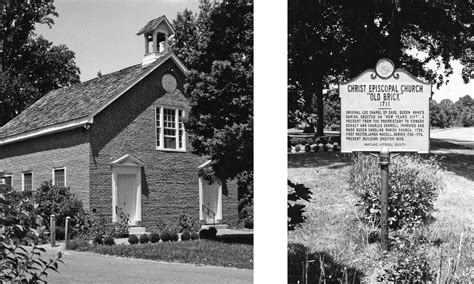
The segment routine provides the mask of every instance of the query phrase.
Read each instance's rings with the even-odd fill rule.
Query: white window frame
[[[25,188],[25,174],[31,174],[31,191],[33,191],[33,171],[25,171],[27,172],[22,172],[22,191],[26,191]]]
[[[67,171],[66,167],[56,167],[58,168],[53,168],[52,171],[52,185],[55,185],[55,170],[62,170],[63,168],[64,172],[64,187],[67,187]]]
[[[183,124],[180,122],[179,111],[182,111],[182,118],[184,118],[186,114],[185,109],[181,108],[172,107],[166,106],[155,106],[155,114],[154,118],[155,124],[155,150],[167,151],[182,152],[186,152],[186,131]],[[164,130],[164,109],[174,110],[175,114],[175,130],[176,148],[174,149],[164,147],[164,137],[165,139]],[[183,131],[181,139],[182,139],[182,146],[183,147],[179,148],[179,132],[181,125]],[[156,120],[159,111],[160,125],[157,125],[157,120]],[[160,145],[157,145],[157,138],[159,134]],[[160,133],[157,132],[159,126],[160,130]]]
[[[6,184],[5,178],[10,177],[11,182],[10,186],[13,186],[13,175],[11,174],[4,174],[1,179],[2,179],[2,184]]]

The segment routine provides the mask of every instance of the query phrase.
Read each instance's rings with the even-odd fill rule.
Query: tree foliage
[[[472,37],[471,14],[473,5],[469,0],[449,1],[426,1],[404,0],[389,1],[373,0],[349,1],[316,1],[300,0],[289,3],[289,42],[288,46],[289,86],[288,96],[289,108],[289,127],[305,122],[313,126],[316,118],[318,128],[317,132],[322,135],[324,124],[324,107],[325,90],[336,88],[336,82],[354,77],[364,70],[373,67],[380,58],[386,57],[394,61],[397,68],[403,68],[416,76],[432,82],[440,86],[453,71],[450,63],[454,58],[466,63],[472,58],[472,46],[468,41]],[[466,83],[472,73],[472,64],[466,64],[462,74]],[[427,62],[434,62],[436,67],[432,70],[427,67]]]
[[[59,88],[68,86],[75,83],[79,83],[79,70],[74,61],[75,54],[64,45],[56,46],[41,36],[35,35],[34,30],[36,24],[46,24],[51,27],[54,23],[53,17],[57,15],[52,0],[38,1],[33,0],[29,1],[7,1],[0,6],[0,38],[3,42],[3,51],[0,55],[1,66],[0,71],[0,127],[34,102],[50,91]]]
[[[311,197],[312,193],[304,184],[294,183],[288,180],[288,195],[287,199],[288,219],[288,230],[294,230],[296,227],[301,225],[306,220],[306,216],[302,215],[304,214],[306,205],[301,203],[301,201],[309,201]]]
[[[454,103],[448,99],[444,99],[438,104],[435,99],[430,101],[430,118],[431,126],[438,128],[447,128],[455,126],[460,127],[469,127],[474,126],[474,101],[471,96],[467,95],[459,98],[459,100]]]
[[[185,93],[191,102],[191,109],[186,125],[191,134],[192,144],[194,153],[209,156],[211,160],[212,175],[220,180],[226,180],[234,178],[245,172],[249,173],[253,171],[253,6],[246,1],[227,1],[221,4],[211,4],[205,3],[201,5],[199,14],[194,14],[186,10],[178,15],[177,19],[173,23],[176,33],[172,46],[174,52],[186,62],[190,71],[185,88]]]

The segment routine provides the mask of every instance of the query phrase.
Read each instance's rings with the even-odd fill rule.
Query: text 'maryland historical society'
[[[384,145],[392,152],[410,152],[429,153],[429,100],[431,93],[431,84],[418,80],[405,70],[399,69],[394,70],[394,64],[389,59],[381,59],[377,64],[376,69],[369,69],[363,72],[353,80],[340,84],[339,89],[341,100],[341,152],[349,152],[364,151],[379,152]]]

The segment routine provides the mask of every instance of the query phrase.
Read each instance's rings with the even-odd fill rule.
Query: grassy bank
[[[118,256],[170,262],[188,263],[192,264],[253,269],[253,246],[245,244],[231,244],[206,240],[196,240],[194,241],[169,242],[129,245],[124,244],[108,246],[102,245],[94,246],[85,242],[80,245],[75,246],[75,250],[82,251],[87,251],[101,254]]]
[[[288,178],[293,182],[302,183],[309,187],[313,193],[312,198],[306,205],[306,212],[307,220],[302,227],[288,233],[288,243],[299,243],[308,248],[309,260],[315,259],[314,267],[309,266],[309,274],[320,274],[321,270],[325,270],[326,275],[332,273],[338,277],[347,277],[350,283],[355,279],[375,282],[375,275],[380,272],[380,264],[383,260],[379,242],[369,243],[368,240],[371,229],[362,223],[358,212],[355,206],[355,200],[352,194],[348,190],[348,173],[351,163],[349,157],[336,153],[329,152],[304,155],[290,154],[288,158]],[[428,247],[427,253],[430,266],[437,275],[441,275],[441,281],[449,275],[470,274],[474,277],[474,248],[473,244],[474,234],[474,182],[469,175],[459,175],[455,172],[445,171],[443,175],[446,185],[445,189],[441,192],[435,204],[434,221],[423,229],[423,235],[435,244]],[[296,269],[293,278],[295,282],[302,277],[302,269]],[[464,151],[464,155],[469,155],[461,162],[471,162],[474,153]],[[451,164],[454,159],[447,159]],[[301,266],[300,262],[295,264]],[[319,265],[324,262],[324,266]]]

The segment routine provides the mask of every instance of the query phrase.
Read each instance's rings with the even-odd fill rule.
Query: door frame
[[[126,155],[111,163],[112,169],[112,222],[119,222],[118,217],[116,213],[117,199],[117,178],[118,174],[136,174],[136,180],[137,184],[136,205],[135,220],[129,224],[133,225],[138,225],[138,222],[142,222],[142,206],[141,197],[142,193],[141,176],[141,171],[144,164],[137,159],[129,155]]]
[[[207,181],[202,178],[204,177],[199,177],[199,216],[201,221],[206,221],[205,214],[202,209],[204,201],[204,190],[203,183],[208,183]],[[218,188],[217,203],[217,209],[215,213],[216,213],[215,220],[216,223],[221,223],[222,221],[222,184],[219,184]]]

